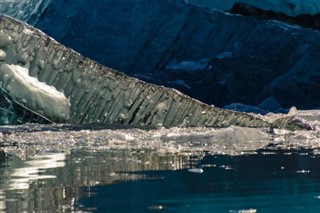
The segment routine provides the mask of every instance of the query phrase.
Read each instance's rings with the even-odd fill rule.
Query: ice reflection
[[[110,208],[116,212],[120,209],[129,210],[133,205],[144,212],[179,210],[183,211],[186,205],[195,212],[205,204],[209,208],[214,209],[218,207],[225,210],[219,212],[226,212],[230,210],[239,211],[255,210],[257,205],[262,205],[265,200],[272,199],[276,203],[280,198],[272,195],[280,195],[286,198],[293,198],[284,196],[293,192],[299,196],[304,195],[305,204],[318,202],[319,190],[319,164],[320,156],[312,155],[312,150],[289,154],[279,152],[272,155],[257,154],[238,156],[212,155],[202,152],[166,153],[151,149],[109,149],[97,151],[75,150],[65,153],[53,153],[28,157],[24,160],[14,155],[1,156],[0,173],[0,213],[23,212],[47,212],[52,209],[56,212],[104,212]],[[248,206],[242,206],[242,202],[238,202],[239,197],[247,198]],[[220,201],[229,202],[230,198],[234,204],[230,206]],[[300,174],[295,171],[311,171],[308,173]],[[294,205],[296,197],[289,201]],[[128,201],[125,205],[122,200]],[[299,153],[309,153],[303,155]]]
[[[2,190],[0,190],[0,213],[4,213],[6,211],[4,211],[6,208],[6,204],[4,200],[5,200],[5,192]]]
[[[56,175],[45,175],[46,170],[54,168],[63,167],[65,166],[65,162],[66,156],[64,153],[57,153],[55,154],[50,154],[31,157],[25,161],[23,167],[19,168],[15,168],[10,175],[11,179],[9,181],[7,190],[18,190],[27,189],[31,186],[29,185],[36,180],[51,178],[56,178]]]
[[[79,212],[80,209],[74,210],[75,202],[85,193],[80,189],[84,187],[89,189],[93,186],[101,186],[117,184],[123,182],[131,182],[141,180],[148,180],[161,179],[162,175],[150,175],[141,171],[172,170],[188,169],[193,166],[204,153],[193,153],[198,156],[194,158],[191,153],[182,153],[178,154],[166,153],[160,153],[154,150],[146,149],[110,149],[102,151],[94,151],[76,150],[65,153],[52,153],[32,156],[22,159],[14,155],[7,154],[0,166],[0,213],[5,212],[45,212],[49,209],[54,209],[58,212]],[[94,193],[89,190],[88,194],[94,197]]]
[[[311,186],[307,185],[307,189],[312,192],[312,199],[318,202],[319,191],[311,191],[318,186],[318,168],[319,156],[314,154],[319,147],[318,131],[305,135],[308,139],[291,140],[294,134],[276,131],[272,133],[260,130],[246,128],[232,127],[219,129],[207,128],[190,128],[152,129],[148,130],[136,129],[81,129],[71,126],[26,125],[17,127],[3,126],[0,147],[0,212],[46,212],[52,208],[57,212],[94,212],[97,207],[106,203],[110,207],[114,208],[114,212],[119,212],[119,207],[129,210],[132,206],[123,204],[123,199],[132,200],[132,197],[140,197],[136,200],[148,211],[165,211],[169,208],[173,208],[181,201],[174,198],[175,203],[171,205],[171,200],[162,199],[176,193],[199,193],[202,201],[212,202],[206,198],[208,191],[220,199],[219,193],[228,190],[232,198],[233,193],[246,195],[251,187],[250,193],[255,194],[257,190],[267,191],[271,187],[267,184],[276,177],[280,179],[273,188],[283,188],[283,193],[290,191],[280,184],[284,181],[289,183],[283,185],[293,185],[294,190],[298,191],[301,184],[297,183],[298,189],[293,183],[291,177],[304,178],[308,184],[311,177],[317,180]],[[240,206],[228,207],[228,210],[241,210],[255,209],[255,204],[246,207]],[[89,205],[92,199],[99,199],[106,194],[102,203]],[[154,197],[155,202],[149,203],[150,197],[159,193],[159,197]],[[294,147],[305,147],[302,151],[296,153]],[[137,189],[130,191],[127,186]],[[218,201],[209,207],[217,206]],[[261,183],[255,183],[264,177]],[[225,152],[231,155],[220,155]],[[116,195],[112,190],[119,191]],[[301,131],[299,138],[304,135]],[[183,198],[180,203],[184,205]],[[136,206],[136,201],[131,203]]]

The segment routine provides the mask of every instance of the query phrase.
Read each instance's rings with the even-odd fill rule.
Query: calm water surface
[[[54,152],[23,158],[0,151],[0,212],[146,212],[320,212],[320,156],[313,154],[312,150],[294,151],[275,151],[269,152],[265,150],[257,153],[237,156],[219,155],[213,155],[203,152],[188,154],[160,153],[153,150],[131,149],[115,149],[95,151],[76,150],[65,153]]]

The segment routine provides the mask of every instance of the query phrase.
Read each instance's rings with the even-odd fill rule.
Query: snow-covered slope
[[[272,10],[276,12],[281,12],[291,16],[295,16],[301,14],[313,14],[320,13],[320,0],[185,0],[187,2],[201,6],[207,7],[220,10],[231,10],[233,3],[241,2],[267,10]]]
[[[68,99],[64,95],[64,94],[56,90],[55,87],[47,85],[43,82],[39,82],[37,78],[29,76],[29,70],[25,68],[18,65],[9,65],[0,63],[0,88],[6,91],[8,95],[21,104],[34,112],[51,120],[57,122],[62,122],[66,121],[69,115],[69,109],[70,105]]]

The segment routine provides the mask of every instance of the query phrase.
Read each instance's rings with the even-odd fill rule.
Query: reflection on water
[[[319,166],[320,160],[319,156],[314,156],[309,151],[295,153],[287,152],[283,153],[279,152],[266,155],[262,153],[253,155],[237,156],[206,155],[201,159],[197,159],[197,168],[202,168],[204,173],[194,173],[187,169],[137,172],[151,177],[159,177],[134,181],[115,183],[111,185],[101,185],[93,187],[82,187],[81,191],[85,194],[76,202],[76,207],[85,210],[92,210],[96,212],[219,212],[320,212],[320,170]],[[301,170],[308,171],[308,173],[300,173]]]
[[[5,192],[4,191],[0,189],[0,213],[4,212],[4,211],[6,208],[5,196]]]
[[[50,154],[38,156],[34,156],[29,158],[25,161],[23,163],[22,167],[12,169],[10,173],[11,178],[8,183],[4,182],[4,184],[8,186],[7,190],[18,190],[27,189],[31,186],[29,185],[36,180],[51,178],[56,178],[56,175],[46,175],[45,173],[48,169],[61,167],[65,167],[65,154],[59,153],[54,154]]]
[[[195,128],[125,129],[93,127],[77,127],[66,125],[35,125],[28,124],[17,126],[1,126],[0,131],[0,213],[33,212],[230,212],[320,212],[320,131],[295,131],[254,129],[237,127],[219,128]]]
[[[212,155],[202,152],[185,154],[171,153],[160,153],[150,149],[133,149],[109,149],[97,151],[74,150],[66,153],[49,153],[28,157],[24,160],[12,154],[6,154],[0,151],[0,212],[127,212],[303,212],[320,212],[320,156],[313,154],[312,150],[306,150],[298,152],[271,151],[260,151],[255,154],[234,156],[222,155]]]
[[[78,190],[83,187],[112,184],[122,182],[155,178],[144,174],[135,174],[134,171],[173,170],[188,168],[190,164],[189,159],[190,155],[166,154],[158,154],[149,150],[140,150],[124,149],[122,150],[109,150],[97,152],[91,151],[73,151],[67,154],[63,153],[53,153],[29,157],[23,160],[14,155],[10,155],[0,152],[1,160],[0,175],[1,179],[0,184],[1,188],[0,193],[0,212],[33,212],[46,211],[49,209],[57,209],[61,212],[68,212],[73,211],[74,202],[82,196],[82,192]]]

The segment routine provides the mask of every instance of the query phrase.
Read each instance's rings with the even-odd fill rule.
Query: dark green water
[[[204,153],[183,154],[161,153],[149,150],[120,149],[122,150],[86,151],[72,151],[68,153],[52,153],[30,157],[23,159],[14,155],[6,154],[0,151],[0,212],[166,212],[320,212],[320,156],[314,155],[311,150],[284,152],[279,151],[270,153],[262,152],[255,154],[237,156],[215,155]],[[189,172],[189,168],[202,168],[202,173]]]

